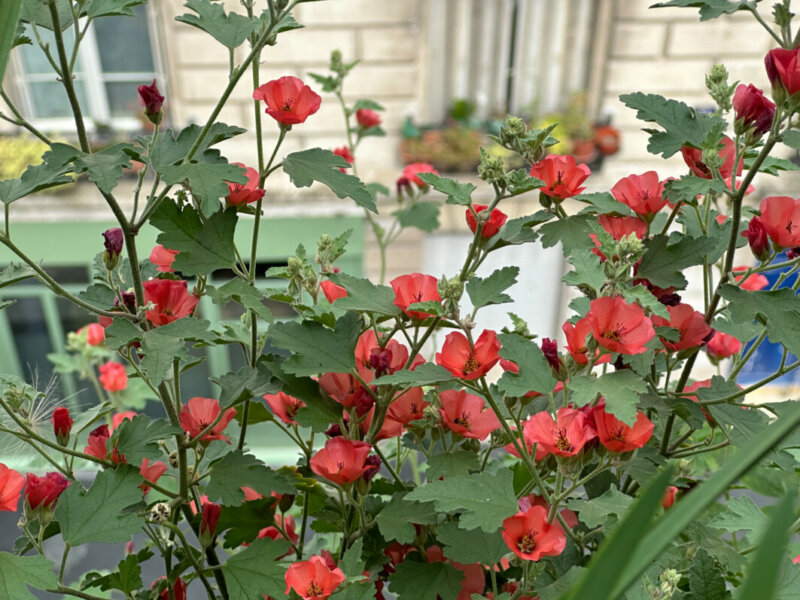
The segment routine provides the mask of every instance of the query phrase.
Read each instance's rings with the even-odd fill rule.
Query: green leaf
[[[539,346],[534,342],[516,334],[501,334],[497,337],[501,343],[500,356],[517,364],[519,368],[519,373],[505,372],[498,383],[498,387],[510,396],[521,397],[531,391],[547,394],[551,393],[556,385],[556,380],[552,374],[552,370]]]
[[[437,528],[436,536],[438,540],[444,544],[443,552],[446,557],[454,561],[466,564],[479,563],[486,565],[495,565],[509,550],[499,530],[487,533],[479,529],[465,530],[459,528],[458,523],[452,521],[443,524]]]
[[[244,493],[240,488],[246,486],[252,488],[264,496],[268,496],[273,491],[280,493],[295,493],[295,489],[284,476],[266,466],[251,454],[245,454],[240,450],[233,450],[211,464],[209,484],[206,489],[206,494],[211,502],[219,498],[225,506],[239,506],[244,500]]]
[[[659,234],[654,236],[645,242],[647,250],[643,256],[637,273],[638,277],[645,278],[655,285],[662,287],[674,286],[678,289],[685,289],[688,283],[682,272],[689,267],[703,263],[704,257],[716,247],[716,239],[709,237],[696,238],[679,234],[668,236]]]
[[[29,166],[19,178],[0,181],[0,201],[9,204],[21,198],[39,191],[74,181],[73,177],[66,174],[72,171],[72,166],[51,166],[46,163]]]
[[[173,426],[164,420],[152,421],[147,415],[137,415],[132,420],[126,419],[114,432],[113,438],[116,443],[117,450],[124,456],[128,464],[139,465],[144,458],[155,459],[163,456],[163,452],[159,446],[158,442],[163,439],[167,440],[182,431],[178,428]]]
[[[754,9],[756,5],[756,1],[734,0],[736,1],[722,0],[668,0],[670,1],[657,3],[650,8],[676,7],[695,7],[699,8],[700,20],[705,21],[717,18],[724,14],[731,14],[737,11],[742,10]]]
[[[797,497],[796,489],[792,488],[782,499],[775,510],[764,535],[749,566],[744,582],[737,590],[737,600],[746,600],[753,598],[768,600],[775,598],[779,588],[779,574],[782,567],[782,561],[789,538],[792,532],[795,515],[794,507]]]
[[[135,340],[139,340],[144,333],[128,319],[124,318],[114,318],[109,326],[105,328],[105,344],[112,349],[117,349],[130,343]]]
[[[372,212],[377,213],[377,208],[373,196],[364,186],[359,178],[342,172],[338,169],[350,166],[346,161],[332,152],[318,148],[313,148],[308,150],[292,153],[285,157],[282,162],[282,168],[297,188],[308,187],[315,181],[323,183],[340,198],[351,198],[359,205]]]
[[[373,582],[366,580],[360,581],[348,584],[343,584],[330,596],[330,600],[371,600],[375,597],[376,589]]]
[[[752,467],[758,463],[770,450],[776,446],[800,424],[800,405],[789,407],[782,417],[763,430],[760,435],[732,456],[705,481],[695,488],[681,500],[680,510],[670,511],[643,534],[641,527],[637,527],[636,534],[641,540],[637,552],[626,551],[625,555],[631,557],[627,563],[622,565],[625,570],[611,597],[619,596],[663,550],[677,536],[731,485]],[[614,559],[618,561],[623,554],[615,554]]]
[[[142,587],[141,570],[139,562],[139,557],[135,554],[131,554],[121,561],[118,565],[117,570],[109,575],[109,586],[101,589],[119,589],[128,596]]]
[[[800,131],[796,130],[789,130],[784,134],[783,138],[783,142],[790,147],[796,149],[800,150]]]
[[[542,244],[544,248],[553,247],[560,243],[565,257],[577,250],[582,249],[591,249],[595,247],[594,243],[589,236],[591,232],[591,224],[597,220],[593,215],[579,214],[567,218],[549,222],[541,226],[540,231],[542,238]]]
[[[113,470],[107,470],[98,473],[90,489],[86,492],[78,482],[72,483],[61,495],[54,514],[61,527],[61,533],[64,541],[72,546],[93,542],[105,543],[126,542],[142,528],[142,518],[133,513],[123,514],[123,510],[142,501],[142,493],[138,486],[142,480],[136,468],[120,466]]]
[[[727,188],[725,183],[721,180],[704,178],[689,174],[683,176],[679,179],[672,179],[667,181],[665,185],[665,195],[668,200],[674,204],[678,201],[695,204],[698,195],[705,195],[711,192],[718,194],[722,194]]]
[[[770,291],[760,291],[756,292],[743,290],[737,286],[726,284],[719,289],[722,297],[728,301],[729,318],[735,322],[744,322],[749,323],[753,321],[766,322],[766,329],[769,340],[774,343],[782,344],[793,354],[800,356],[800,336],[796,336],[796,329],[800,313],[800,298],[792,290],[787,288]]]
[[[266,394],[278,391],[273,384],[270,373],[265,365],[258,363],[257,368],[253,368],[248,365],[242,366],[238,371],[211,378],[212,382],[220,386],[221,390],[219,399],[221,407],[226,408],[246,399],[259,398]]]
[[[261,500],[247,501],[238,506],[223,506],[220,515],[217,527],[218,532],[227,531],[224,544],[226,548],[236,548],[245,543],[249,543],[256,539],[260,531],[265,528],[275,524],[275,515],[274,498],[269,495]]]
[[[637,551],[641,555],[642,551],[649,553],[650,548],[642,543],[642,532],[651,520],[659,506],[665,490],[673,475],[675,469],[671,464],[644,488],[641,495],[626,513],[625,517],[611,536],[607,538],[590,560],[588,569],[578,585],[569,596],[569,600],[594,600],[598,598],[618,598],[631,581],[624,579],[623,570],[627,561],[622,557],[636,556]],[[611,592],[616,588],[620,589],[618,593]]]
[[[205,31],[226,47],[233,49],[241,45],[247,38],[259,25],[258,21],[233,12],[226,15],[222,5],[218,3],[213,3],[209,0],[189,0],[183,5],[192,10],[198,15],[186,14],[176,17],[177,21],[183,22]]]
[[[468,476],[471,471],[480,471],[480,462],[476,453],[463,450],[455,450],[433,456],[428,460],[426,476],[429,481],[437,480],[441,477],[446,479],[451,477],[462,476]]]
[[[234,278],[220,287],[208,286],[207,293],[214,303],[223,306],[229,302],[233,301],[239,303],[245,308],[253,311],[266,322],[271,323],[274,321],[274,316],[268,307],[262,303],[267,298],[263,290],[260,290],[238,278]]]
[[[754,532],[756,538],[766,529],[769,519],[749,496],[742,495],[733,498],[726,503],[726,510],[718,514],[708,522],[708,526],[731,532],[737,532],[743,530]]]
[[[599,257],[590,251],[584,250],[576,250],[567,260],[576,268],[569,272],[562,277],[562,281],[568,285],[575,286],[586,285],[598,292],[606,284],[606,276]]]
[[[583,406],[591,402],[599,395],[604,397],[606,401],[606,411],[631,426],[635,423],[637,416],[637,407],[640,395],[647,393],[647,386],[644,380],[633,372],[627,369],[607,373],[597,377],[587,375],[573,378],[570,382],[569,386],[572,393],[570,399],[575,402],[577,406]]]
[[[17,283],[36,276],[36,272],[30,267],[24,264],[12,262],[0,270],[0,288]]]
[[[450,599],[458,597],[461,589],[461,583],[464,577],[463,573],[445,562],[422,563],[411,560],[405,560],[396,566],[396,572],[390,576],[389,581],[392,592],[398,594],[398,600],[436,600],[440,597]]]
[[[160,133],[155,143],[149,158],[151,164],[156,171],[163,172],[163,168],[181,162],[186,156],[196,141],[202,130],[201,126],[193,124],[180,131],[177,137],[171,129]],[[221,122],[215,122],[209,129],[195,153],[194,157],[213,158],[217,162],[219,154],[218,150],[208,151],[211,146],[245,132],[243,128],[235,126],[230,126]]]
[[[173,202],[164,201],[153,214],[150,223],[162,232],[157,238],[158,242],[171,249],[179,251],[172,267],[185,275],[205,275],[217,269],[231,268],[235,260],[234,249],[234,235],[237,219],[235,208],[216,212],[203,221],[193,206],[187,205],[181,208]]]
[[[354,277],[343,273],[329,275],[332,282],[347,289],[348,296],[336,300],[336,306],[346,310],[352,310],[370,312],[392,316],[400,315],[400,309],[394,305],[395,294],[391,287],[382,285],[375,285],[367,279]]]
[[[2,5],[3,18],[0,24],[0,81],[2,81],[5,72],[5,68],[8,61],[10,51],[14,45],[17,34],[17,30],[22,0],[3,0]]]
[[[625,300],[629,303],[637,302],[642,307],[657,315],[669,320],[670,316],[667,307],[663,304],[648,290],[646,286],[640,284],[630,288],[623,290],[622,294]]]
[[[19,17],[21,21],[38,25],[52,31],[54,29],[53,24],[49,10],[47,0],[25,0],[21,6]],[[59,21],[60,29],[63,31],[73,25],[71,1],[67,0],[55,0]]]
[[[417,176],[427,184],[437,191],[447,195],[446,203],[467,206],[471,206],[471,194],[477,187],[470,183],[460,183],[454,180],[432,173],[421,173]]]
[[[507,180],[507,190],[506,188],[507,197],[511,197],[525,193],[541,187],[545,184],[543,181],[535,177],[530,176],[528,170],[522,169],[517,169],[507,173],[506,182]]]
[[[566,505],[569,509],[577,512],[579,520],[591,529],[608,524],[612,515],[618,517],[623,516],[633,502],[633,498],[618,491],[617,487],[613,485],[600,496],[588,500],[572,499],[567,501]]]
[[[759,164],[758,172],[763,172],[777,177],[780,171],[794,171],[800,169],[797,165],[790,160],[769,156],[768,156]],[[752,156],[745,156],[744,165],[745,169],[751,169],[757,155],[755,152]]]
[[[510,266],[495,270],[488,278],[472,277],[466,284],[466,289],[474,308],[480,308],[492,304],[500,304],[514,301],[503,291],[516,284],[516,278],[519,273],[519,268],[514,266]]]
[[[347,577],[360,577],[364,569],[364,562],[362,558],[363,546],[363,537],[349,547],[342,558],[339,563],[339,567]]]
[[[131,168],[130,157],[125,151],[134,149],[130,143],[121,143],[105,148],[98,152],[90,154],[81,153],[74,161],[77,173],[86,172],[90,180],[97,185],[98,189],[107,194],[111,192],[123,174],[123,168]]]
[[[414,502],[402,494],[395,494],[390,501],[381,511],[375,519],[382,536],[388,541],[394,540],[400,543],[412,543],[415,536],[414,524],[427,525],[436,523],[437,517],[432,504]]]
[[[726,588],[726,583],[719,566],[710,554],[703,548],[698,548],[692,560],[688,575],[690,592],[686,600],[726,600],[730,598],[730,593]]]
[[[486,245],[486,250],[493,250],[511,245],[518,245],[526,243],[531,243],[537,240],[539,235],[537,231],[532,228],[553,218],[553,214],[546,211],[538,211],[537,213],[509,220],[505,224],[496,235],[491,238]]]
[[[513,476],[510,470],[502,470],[495,474],[483,472],[465,477],[456,477],[441,481],[433,481],[410,492],[406,498],[422,502],[433,502],[437,510],[444,512],[461,512],[460,525],[466,529],[480,528],[487,533],[500,529],[503,520],[519,510],[513,487]]]
[[[133,7],[140,5],[145,4],[147,0],[89,0],[84,9],[87,16],[92,19],[101,17],[114,16],[134,16]]]
[[[419,201],[409,206],[393,212],[392,215],[397,217],[401,227],[414,227],[426,232],[431,232],[438,228],[440,224],[439,221],[440,207],[438,203],[430,201]]]
[[[31,556],[19,556],[5,552],[0,552],[0,596],[8,599],[21,600],[36,600],[29,590],[28,586],[42,590],[58,588],[58,579],[53,571],[54,563],[41,555]]]
[[[237,165],[222,163],[192,163],[163,167],[161,170],[165,184],[172,185],[180,183],[188,188],[194,196],[200,200],[202,214],[207,217],[212,215],[220,209],[219,199],[229,194],[229,188],[227,182],[243,184],[247,182],[244,169]],[[232,208],[230,212],[235,212]]]
[[[454,376],[442,366],[431,363],[426,363],[417,367],[413,370],[402,370],[390,375],[386,375],[373,381],[373,385],[407,385],[411,386],[430,385],[453,380]]]
[[[596,192],[577,195],[573,198],[578,201],[584,202],[590,205],[583,209],[580,213],[588,213],[607,214],[614,213],[625,216],[630,216],[635,214],[627,205],[617,200],[610,192]]]
[[[250,546],[228,558],[223,565],[222,569],[228,589],[228,596],[230,600],[252,600],[268,595],[278,598],[285,596],[286,584],[284,577],[285,571],[285,564],[276,561],[290,549],[289,543],[284,540],[274,540],[261,538],[254,541]]]
[[[307,321],[299,322],[281,322],[273,324],[268,331],[272,344],[279,348],[291,350],[294,354],[281,366],[287,373],[300,376],[314,375],[327,372],[344,373],[352,371],[355,367],[355,346],[361,330],[361,316],[352,312],[337,320],[335,330],[331,330],[316,322]]]
[[[375,101],[370,99],[358,99],[350,109],[351,114],[359,110],[364,109],[372,110],[377,111],[384,111],[385,109],[382,105]]]
[[[184,342],[181,338],[168,335],[163,333],[157,328],[147,332],[142,336],[141,349],[144,353],[144,358],[141,359],[141,365],[153,385],[157,386],[166,378],[168,370],[172,369],[174,358],[185,362],[189,356]]]
[[[725,124],[721,117],[705,113],[698,113],[685,103],[670,99],[666,99],[659,95],[636,93],[620,95],[620,100],[628,107],[637,110],[636,119],[648,122],[654,122],[665,130],[645,129],[650,135],[647,149],[652,154],[659,154],[668,159],[686,144],[700,148],[709,133],[715,126],[724,128]]]

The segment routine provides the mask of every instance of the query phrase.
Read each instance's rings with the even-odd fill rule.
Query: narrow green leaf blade
[[[2,0],[0,3],[0,13],[3,14],[3,18],[0,22],[0,81],[2,81],[5,72],[5,68],[8,61],[10,51],[13,45],[16,34],[17,25],[19,17],[22,0]]]

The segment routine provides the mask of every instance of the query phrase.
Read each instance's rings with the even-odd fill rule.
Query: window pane
[[[151,79],[126,82],[114,82],[105,84],[110,112],[113,117],[130,117],[137,116],[143,110],[138,101],[138,93],[137,89],[139,85],[148,85],[152,83],[152,77]]]
[[[25,72],[28,74],[51,74],[55,78],[52,68],[44,53],[39,47],[31,27],[26,25],[25,34],[34,42],[30,45],[23,45],[19,47]],[[40,26],[37,30],[41,39],[44,43],[49,44],[51,54],[54,60],[58,61],[55,40],[52,32]],[[72,28],[68,28],[63,33],[64,44],[67,54],[70,55],[72,50],[74,35]],[[75,64],[74,73],[82,71],[80,59],[78,59]]]
[[[97,19],[94,23],[95,31],[103,72],[120,73],[134,72],[139,73],[150,73],[154,71],[153,60],[150,43],[145,6],[141,5],[134,9],[135,17]],[[134,85],[133,90],[134,99],[136,95],[136,89]]]
[[[67,96],[61,83],[53,81],[54,82],[29,82],[29,86],[35,115],[35,118],[48,118],[71,117],[72,114]],[[81,106],[86,107],[86,98],[82,82],[76,80],[74,84],[77,97]]]
[[[46,356],[51,350],[50,340],[45,323],[42,307],[38,298],[31,297],[20,299],[12,305],[5,309],[16,347],[20,364],[24,370],[24,378],[28,380],[32,373],[37,373],[39,383],[46,383],[51,376],[52,368]]]

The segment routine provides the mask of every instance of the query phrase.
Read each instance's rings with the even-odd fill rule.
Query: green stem
[[[26,129],[32,134],[43,142],[49,145],[52,145],[52,141],[45,135],[26,120],[11,100],[4,90],[0,90],[0,95],[15,117],[15,119],[12,119],[0,113],[0,118],[9,122],[15,125],[20,126]]]

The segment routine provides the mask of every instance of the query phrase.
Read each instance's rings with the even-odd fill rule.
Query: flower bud
[[[53,427],[54,434],[59,444],[63,446],[67,446],[69,442],[71,429],[73,422],[68,409],[64,407],[57,407],[54,411],[51,420]]]
[[[123,231],[119,228],[112,228],[107,230],[103,233],[105,252],[104,250],[103,258],[106,269],[110,271],[116,268],[123,245]]]
[[[766,260],[770,254],[770,247],[768,235],[759,217],[755,216],[750,220],[747,230],[742,232],[741,235],[747,238],[752,252],[760,260]]]
[[[221,505],[208,502],[202,502],[200,533],[199,539],[204,547],[209,546],[213,540],[221,510]]]
[[[712,98],[723,112],[731,109],[731,96],[733,92],[733,86],[729,86],[727,82],[728,78],[728,72],[724,65],[720,64],[715,64],[705,79],[706,86]]]
[[[142,85],[138,87],[138,92],[140,101],[143,105],[145,110],[145,114],[152,123],[157,125],[161,122],[163,115],[162,107],[165,97],[158,91],[155,78],[150,86]]]
[[[776,109],[775,104],[766,98],[761,90],[752,85],[742,85],[737,86],[732,102],[735,113],[734,131],[740,135],[749,133],[756,139],[770,130]]]

